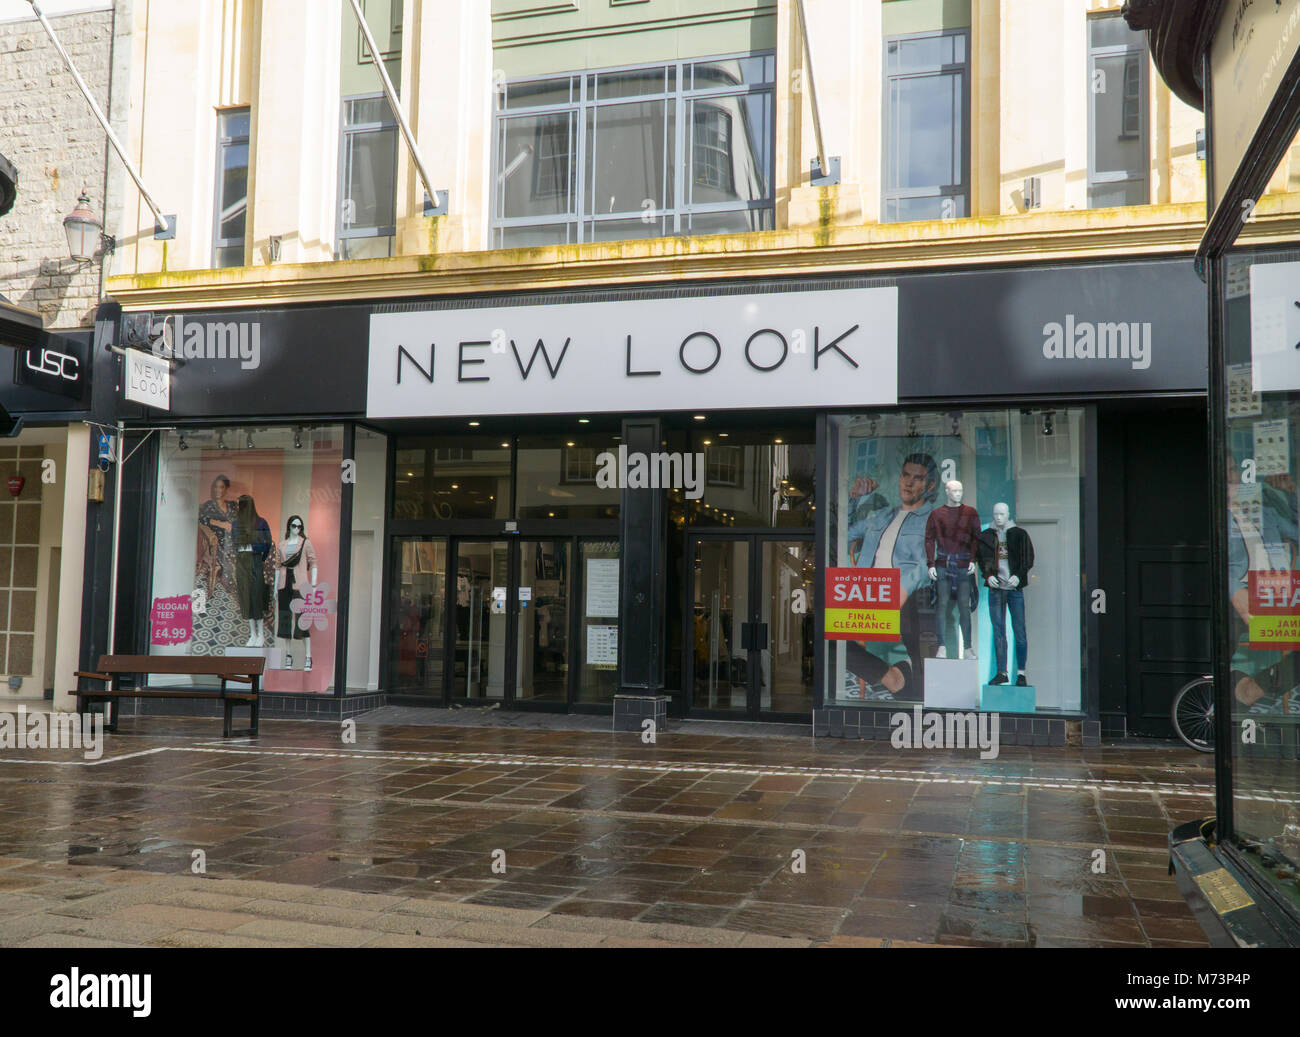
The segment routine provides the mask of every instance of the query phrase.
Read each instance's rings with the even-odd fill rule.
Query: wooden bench
[[[267,660],[262,656],[196,657],[105,655],[100,658],[97,672],[76,671],[75,676],[80,679],[105,682],[104,690],[76,689],[78,713],[82,713],[98,703],[105,714],[106,730],[117,731],[118,700],[126,698],[217,700],[224,705],[223,737],[232,737],[232,716],[235,705],[247,706],[250,711],[250,728],[233,734],[258,736],[260,681]],[[123,677],[142,678],[155,675],[203,677],[214,677],[220,681],[220,688],[178,688],[148,687],[122,688]],[[247,690],[226,688],[230,682],[248,686]]]

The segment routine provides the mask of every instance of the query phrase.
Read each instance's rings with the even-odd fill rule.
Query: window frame
[[[911,220],[889,217],[890,203],[915,198],[936,198],[959,197],[963,198],[965,214],[951,219],[971,218],[972,183],[971,166],[972,117],[971,86],[971,26],[885,36],[882,45],[881,194],[880,223],[916,222]],[[959,74],[962,82],[960,141],[962,183],[957,184],[937,185],[919,188],[891,188],[891,160],[894,156],[891,128],[891,86],[898,81],[950,76]],[[889,44],[894,43],[959,35],[963,38],[965,60],[960,63],[942,64],[921,70],[892,73],[889,68]]]
[[[216,157],[213,198],[213,231],[211,261],[214,269],[226,269],[219,263],[219,254],[226,249],[240,248],[244,251],[238,266],[248,266],[248,245],[249,187],[251,183],[252,159],[251,137],[252,133],[252,115],[250,106],[236,106],[216,109],[217,122],[216,137]],[[248,149],[244,203],[245,211],[245,232],[241,238],[224,238],[221,233],[225,203],[224,192],[224,161],[227,150],[242,145]],[[243,114],[249,118],[249,132],[245,135],[226,135],[225,130],[226,118]]]
[[[384,92],[345,95],[341,98],[338,173],[338,188],[336,202],[336,236],[335,259],[345,259],[346,242],[388,237],[389,241],[388,256],[392,256],[396,244],[397,190],[396,175],[399,169],[398,161],[400,157],[398,135],[398,123]],[[349,181],[349,139],[363,134],[389,132],[393,137],[395,178],[392,185],[394,222],[391,226],[364,227],[359,231],[345,224],[344,209]],[[388,109],[391,121],[371,122],[348,126],[348,105],[354,101],[382,100]]]
[[[1142,184],[1144,200],[1133,204],[1151,204],[1151,122],[1149,109],[1150,99],[1150,49],[1143,43],[1118,44],[1093,47],[1092,40],[1094,23],[1106,17],[1122,17],[1117,11],[1087,16],[1088,153],[1087,158],[1087,209],[1113,207],[1093,204],[1093,189],[1128,184]],[[1127,104],[1128,82],[1127,66],[1120,87],[1124,94],[1121,104],[1121,139],[1140,138],[1144,161],[1138,176],[1129,170],[1113,170],[1101,171],[1097,169],[1097,112],[1093,85],[1098,59],[1137,56],[1139,129],[1137,134],[1127,134],[1127,113],[1124,109]]]
[[[510,79],[494,91],[491,174],[492,178],[491,247],[504,249],[507,232],[531,227],[565,229],[565,244],[621,239],[598,237],[599,224],[642,218],[644,211],[595,212],[588,166],[593,160],[601,109],[623,104],[664,103],[663,189],[656,215],[662,237],[689,234],[693,215],[756,211],[768,214],[768,222],[774,226],[776,203],[776,95],[775,50],[765,50],[625,65]],[[689,199],[688,182],[693,180],[694,143],[692,127],[686,126],[688,111],[695,102],[767,94],[770,103],[764,128],[767,135],[765,179],[768,197],[754,201],[697,203]],[[570,119],[570,204],[567,211],[530,216],[502,217],[506,191],[502,163],[508,123],[515,118],[535,118],[566,113]],[[728,87],[711,85],[694,90],[692,65],[744,60],[763,62],[764,81]],[[602,99],[598,93],[599,77],[663,69],[665,86],[659,92],[631,94]],[[543,82],[569,83],[568,101],[511,108],[508,103],[510,86]],[[770,80],[765,73],[770,58],[772,71]]]

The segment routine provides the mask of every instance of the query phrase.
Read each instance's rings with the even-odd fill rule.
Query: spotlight
[[[178,448],[181,452],[188,450],[188,445],[183,434],[179,438]]]
[[[224,439],[224,431],[220,431],[218,434],[218,448],[223,451],[229,449]]]
[[[246,448],[250,450],[255,449],[253,438],[250,430],[246,437]]]
[[[1043,414],[1042,431],[1042,435],[1046,437],[1054,435],[1054,412],[1048,411]]]
[[[302,438],[302,430],[295,426],[294,433],[294,445],[295,449],[302,449],[303,445]]]

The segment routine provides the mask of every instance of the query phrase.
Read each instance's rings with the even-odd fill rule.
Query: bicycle
[[[1171,706],[1171,723],[1178,737],[1191,748],[1204,753],[1213,753],[1215,746],[1215,718],[1214,683],[1212,675],[1203,675],[1187,683],[1175,694]]]

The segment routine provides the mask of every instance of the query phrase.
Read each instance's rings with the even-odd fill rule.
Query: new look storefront
[[[661,700],[675,716],[815,720],[820,734],[883,737],[898,703],[1001,712],[1011,741],[1063,744],[1072,722],[1089,742],[1133,724],[1204,664],[1209,632],[1187,599],[1146,600],[1154,564],[1195,585],[1207,536],[1195,528],[1158,544],[1168,513],[1204,514],[1195,488],[1144,463],[1143,440],[1204,420],[1206,322],[1189,260],[958,271],[882,278],[789,279],[184,315],[186,325],[258,326],[256,366],[196,355],[174,374],[173,405],[147,473],[135,477],[141,537],[137,618],[126,636],[158,653],[265,652],[285,712],[350,712],[378,701],[609,713],[618,694]],[[1138,706],[1115,639],[1129,637],[1153,663],[1136,676]],[[158,623],[155,613],[190,600],[188,622]]]

